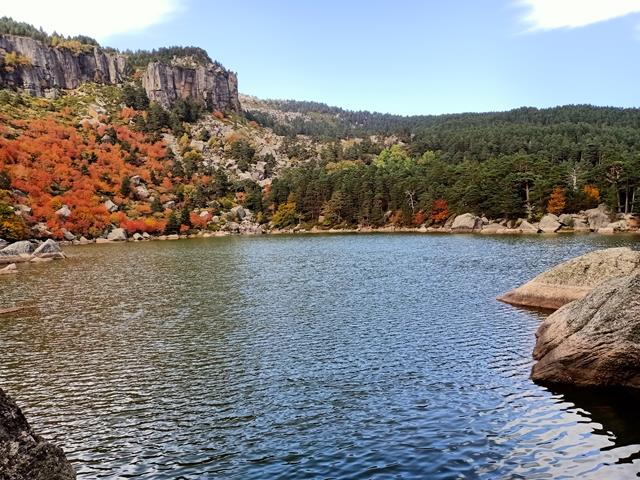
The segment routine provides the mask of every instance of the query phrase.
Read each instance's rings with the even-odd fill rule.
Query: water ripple
[[[199,478],[263,479],[268,478],[433,478],[627,478],[640,472],[640,416],[635,398],[570,391],[554,392],[530,383],[531,351],[540,313],[518,310],[493,300],[497,294],[560,261],[600,246],[634,244],[632,237],[567,236],[541,239],[410,235],[356,235],[264,238],[231,238],[69,248],[71,260],[46,265],[26,265],[22,275],[1,279],[0,304],[28,304],[35,308],[0,320],[0,384],[19,400],[36,431],[62,445],[82,478],[194,479]]]

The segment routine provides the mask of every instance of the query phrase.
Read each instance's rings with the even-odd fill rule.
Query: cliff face
[[[231,72],[216,64],[187,66],[177,65],[169,65],[158,62],[152,62],[147,67],[142,78],[142,83],[150,100],[155,101],[165,107],[170,106],[177,98],[188,99],[204,104],[208,110],[227,110],[240,111],[240,106],[238,95],[237,78],[235,73]]]
[[[0,86],[26,90],[34,96],[45,96],[49,90],[57,88],[66,89],[73,89],[85,82],[93,82],[113,84],[121,82],[125,75],[126,56],[106,53],[94,48],[92,52],[87,53],[83,52],[76,54],[68,49],[51,47],[31,38],[9,35],[0,35]],[[29,59],[30,65],[11,67],[5,65],[4,57],[7,52],[15,52]]]
[[[126,79],[127,55],[105,52],[95,47],[89,52],[74,52],[66,48],[55,48],[31,38],[11,35],[0,35],[0,87],[24,90],[35,96],[46,96],[52,89],[74,89],[86,82],[117,84],[122,82]],[[142,82],[149,98],[167,108],[179,98],[192,100],[203,104],[208,110],[240,111],[236,74],[225,69],[218,64],[198,65],[192,64],[186,59],[168,64],[157,62],[151,62],[143,73]],[[17,64],[11,65],[6,62],[5,55],[14,52],[29,63],[25,65]]]

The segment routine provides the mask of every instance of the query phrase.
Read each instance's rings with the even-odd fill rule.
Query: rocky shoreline
[[[565,214],[558,216],[551,214],[544,215],[539,222],[531,222],[525,219],[510,220],[506,219],[491,220],[469,213],[451,216],[441,225],[430,225],[426,224],[416,227],[389,225],[379,227],[365,226],[338,228],[327,228],[316,225],[311,226],[300,224],[287,228],[274,228],[269,225],[256,223],[250,211],[240,206],[234,207],[228,214],[220,216],[219,224],[217,230],[199,230],[194,233],[155,235],[137,232],[129,235],[125,229],[114,226],[100,237],[91,239],[82,236],[78,238],[70,232],[64,232],[65,239],[57,242],[50,238],[44,240],[38,239],[26,240],[10,244],[0,238],[0,265],[7,265],[0,269],[0,275],[17,273],[17,263],[34,262],[43,262],[67,258],[59,246],[66,245],[107,244],[111,243],[174,240],[193,238],[205,238],[238,235],[342,234],[371,233],[477,234],[490,235],[528,235],[573,233],[582,234],[593,233],[609,235],[620,233],[640,233],[640,217],[633,214],[613,214],[602,204],[597,208],[573,214]],[[542,308],[557,308],[555,303]]]
[[[537,332],[533,357],[537,361],[532,368],[531,376],[534,381],[544,384],[584,387],[624,387],[640,389],[640,302],[640,252],[623,247],[594,251],[562,263],[538,276],[521,286],[500,296],[498,300],[517,305],[556,310],[541,323]]]

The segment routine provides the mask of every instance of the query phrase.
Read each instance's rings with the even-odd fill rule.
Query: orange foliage
[[[551,194],[547,206],[547,212],[556,215],[560,213],[564,210],[566,204],[566,200],[564,188],[556,186]]]
[[[216,110],[213,112],[213,116],[220,120],[222,120],[225,118],[224,113],[218,110]]]
[[[166,148],[163,143],[150,141],[143,133],[134,131],[125,126],[92,125],[85,123],[79,128],[61,122],[56,115],[46,118],[14,121],[12,135],[0,136],[0,170],[6,170],[12,180],[12,186],[27,194],[32,211],[32,222],[46,222],[52,232],[60,234],[62,227],[78,235],[97,236],[112,223],[120,225],[130,220],[122,211],[110,215],[103,206],[105,197],[113,198],[120,206],[125,200],[118,194],[123,177],[138,175],[146,182],[150,182],[150,170],[163,171]],[[162,231],[164,223],[153,219],[149,222],[143,218],[144,225],[136,225],[139,231],[156,232]],[[165,176],[162,183],[157,189],[160,195],[172,192],[173,186],[172,181]],[[101,138],[110,127],[115,129],[116,143],[102,142]],[[63,205],[68,205],[72,214],[67,218],[59,218],[54,212]],[[141,216],[151,215],[150,205],[135,205],[135,212]],[[138,166],[126,161],[133,148],[142,162]]]
[[[600,192],[598,188],[596,186],[592,185],[585,185],[583,189],[583,191],[588,199],[596,203],[599,202],[600,198]]]
[[[445,221],[449,217],[448,204],[445,199],[436,199],[432,207],[431,214],[431,220],[435,223],[441,223]]]
[[[205,227],[211,218],[211,216],[208,212],[205,216],[200,216],[200,215],[194,212],[190,212],[189,216],[192,226],[196,228],[201,228]]]
[[[415,225],[420,225],[424,223],[427,218],[427,215],[421,210],[412,215],[412,224]]]
[[[130,107],[123,107],[120,113],[120,118],[124,120],[128,120],[134,117],[136,113],[135,109],[134,109]]]

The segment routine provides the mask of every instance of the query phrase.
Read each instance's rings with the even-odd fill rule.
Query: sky
[[[211,57],[238,74],[240,92],[258,97],[317,101],[353,110],[368,110],[407,115],[506,110],[523,106],[543,107],[581,103],[627,107],[640,106],[640,60],[640,0],[306,0],[99,0],[0,0],[0,14],[65,34],[86,34],[106,45],[125,50],[175,45],[195,45],[206,49]]]

